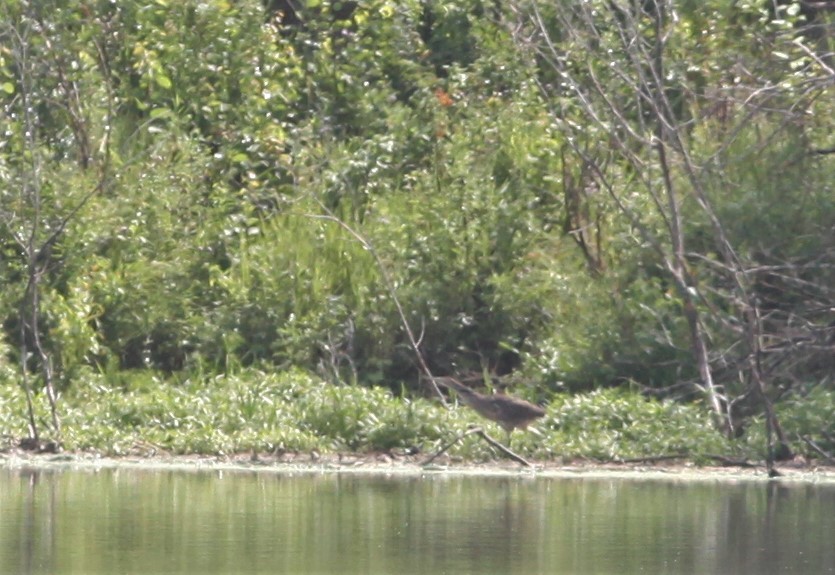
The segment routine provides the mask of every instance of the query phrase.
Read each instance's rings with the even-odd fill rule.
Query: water
[[[767,483],[692,483],[611,479],[565,479],[521,477],[486,478],[433,475],[412,478],[326,474],[280,475],[268,473],[113,470],[89,471],[41,471],[0,469],[0,573],[177,573],[502,574],[757,573],[835,573],[835,486]]]

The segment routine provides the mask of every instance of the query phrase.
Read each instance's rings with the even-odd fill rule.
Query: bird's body
[[[545,410],[541,407],[522,399],[502,394],[487,395],[476,392],[453,378],[437,378],[436,382],[441,385],[457,392],[462,402],[487,419],[497,422],[507,431],[509,440],[511,432],[515,429],[525,429],[535,420],[546,415]]]

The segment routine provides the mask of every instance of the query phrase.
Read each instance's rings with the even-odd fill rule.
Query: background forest
[[[124,451],[139,439],[179,451],[313,448],[386,449],[438,438],[450,424],[423,372],[478,378],[549,406],[543,438],[520,445],[541,457],[581,453],[602,459],[639,453],[763,452],[780,458],[802,450],[820,457],[835,451],[835,6],[832,2],[623,0],[570,2],[452,0],[268,1],[0,1],[0,422],[8,440],[58,438],[67,446]]]

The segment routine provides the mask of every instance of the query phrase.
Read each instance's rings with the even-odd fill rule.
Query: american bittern
[[[438,384],[456,391],[463,403],[473,409],[482,416],[497,423],[506,430],[509,444],[512,431],[517,428],[525,429],[535,420],[545,415],[546,411],[541,407],[522,399],[502,394],[487,395],[476,392],[455,379],[450,377],[442,377],[435,380]]]

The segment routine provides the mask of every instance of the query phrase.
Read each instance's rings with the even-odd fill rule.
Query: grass
[[[102,374],[88,373],[60,398],[64,448],[119,456],[137,451],[137,446],[150,446],[175,454],[230,454],[255,450],[261,452],[372,452],[416,448],[429,453],[471,425],[478,424],[496,438],[504,439],[504,432],[463,406],[448,410],[437,402],[423,398],[400,398],[385,389],[350,386],[334,386],[302,372],[270,373],[252,369],[233,375],[188,379],[175,384],[146,371],[123,374],[115,381]],[[608,461],[679,454],[697,463],[712,455],[759,457],[757,448],[744,440],[729,441],[714,429],[703,406],[646,399],[637,393],[612,388],[579,395],[555,395],[549,402],[546,415],[531,432],[514,432],[512,448],[524,456],[542,460],[577,459]],[[0,386],[0,424],[10,442],[26,436],[25,399],[20,387],[10,383]],[[485,443],[472,435],[452,449],[452,453],[472,461],[484,461],[497,457]],[[45,397],[37,396],[38,419],[48,421]]]

